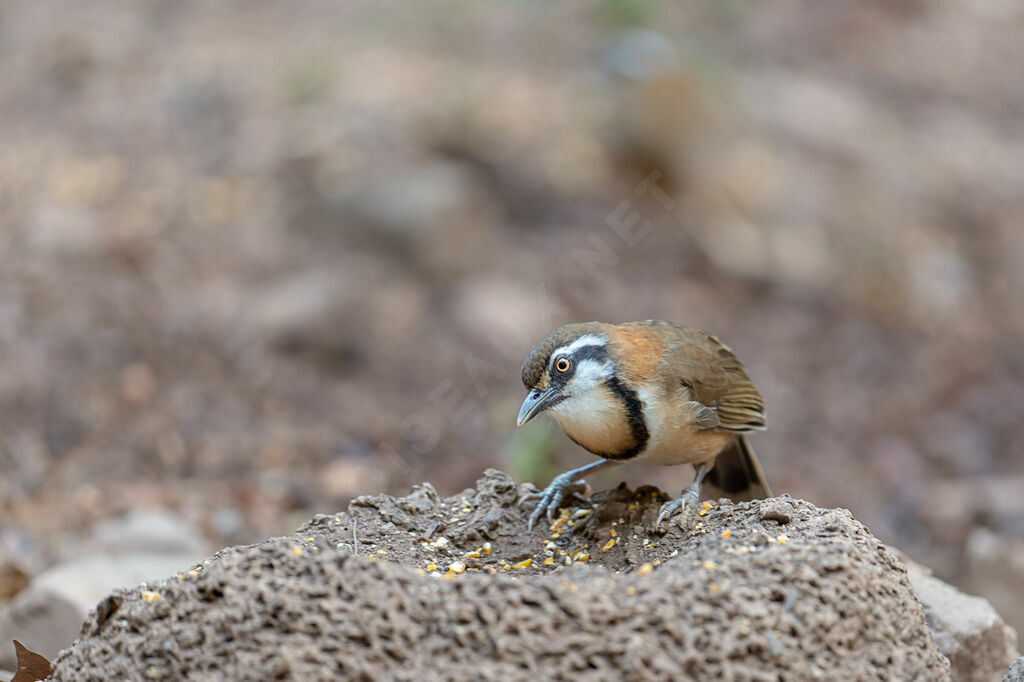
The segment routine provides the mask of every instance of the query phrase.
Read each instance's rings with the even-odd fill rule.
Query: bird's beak
[[[523,402],[517,417],[517,426],[520,426],[528,422],[543,411],[559,400],[562,395],[557,387],[552,387],[543,391],[536,389],[532,389]]]

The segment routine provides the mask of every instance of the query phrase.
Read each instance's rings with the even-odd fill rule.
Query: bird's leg
[[[688,515],[695,509],[700,498],[700,484],[710,470],[706,464],[701,464],[696,467],[695,480],[685,489],[680,497],[669,501],[661,506],[654,530],[661,533],[662,522],[669,518],[678,510],[682,508],[684,513]]]
[[[614,466],[619,463],[609,460],[599,460],[588,465],[567,471],[555,477],[543,491],[528,493],[519,500],[520,504],[531,499],[538,499],[537,504],[529,519],[528,528],[532,529],[537,520],[545,513],[549,521],[553,521],[554,512],[568,496],[584,492],[587,488],[586,482],[579,476]]]

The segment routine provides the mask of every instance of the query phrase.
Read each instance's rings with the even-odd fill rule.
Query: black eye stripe
[[[588,345],[579,348],[569,355],[560,355],[555,357],[552,362],[552,367],[556,367],[559,361],[564,359],[569,360],[572,365],[576,365],[581,361],[587,359],[602,360],[606,360],[608,356],[606,348],[602,345]]]
[[[602,345],[594,345],[581,346],[569,355],[563,354],[554,356],[551,362],[550,379],[561,386],[568,383],[575,375],[580,362],[587,359],[603,362],[608,359],[607,349]],[[569,361],[569,366],[565,371],[561,371],[558,366],[561,360]]]
[[[591,359],[601,361],[606,360],[608,356],[606,348],[602,345],[588,345],[580,348],[575,352],[573,357],[577,363],[585,359]]]

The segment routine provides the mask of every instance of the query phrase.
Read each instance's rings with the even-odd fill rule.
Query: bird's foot
[[[662,526],[663,522],[667,520],[680,509],[683,516],[679,522],[681,527],[687,527],[692,519],[692,515],[697,510],[699,499],[699,490],[695,488],[691,487],[685,490],[681,496],[665,503],[661,507],[654,528],[656,532],[663,532]]]
[[[520,505],[532,500],[538,500],[528,522],[528,529],[532,530],[536,522],[545,514],[550,524],[554,520],[554,513],[568,498],[575,498],[586,504],[590,504],[587,498],[592,490],[584,479],[574,479],[575,471],[569,471],[555,477],[543,491],[529,492],[522,496],[519,501]]]

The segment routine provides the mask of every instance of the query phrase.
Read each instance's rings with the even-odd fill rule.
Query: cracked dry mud
[[[934,645],[902,563],[845,510],[827,510],[787,497],[737,504],[721,501],[707,506],[691,533],[672,525],[664,536],[649,531],[665,496],[654,488],[618,489],[594,495],[592,510],[573,506],[555,525],[526,530],[526,512],[515,503],[527,489],[497,470],[487,470],[474,488],[444,500],[426,483],[404,497],[377,496],[357,498],[346,513],[317,516],[294,535],[223,550],[192,571],[160,582],[115,592],[90,613],[78,640],[55,660],[55,680],[164,679],[544,680],[549,679],[665,680],[670,679],[947,679],[950,666]]]

